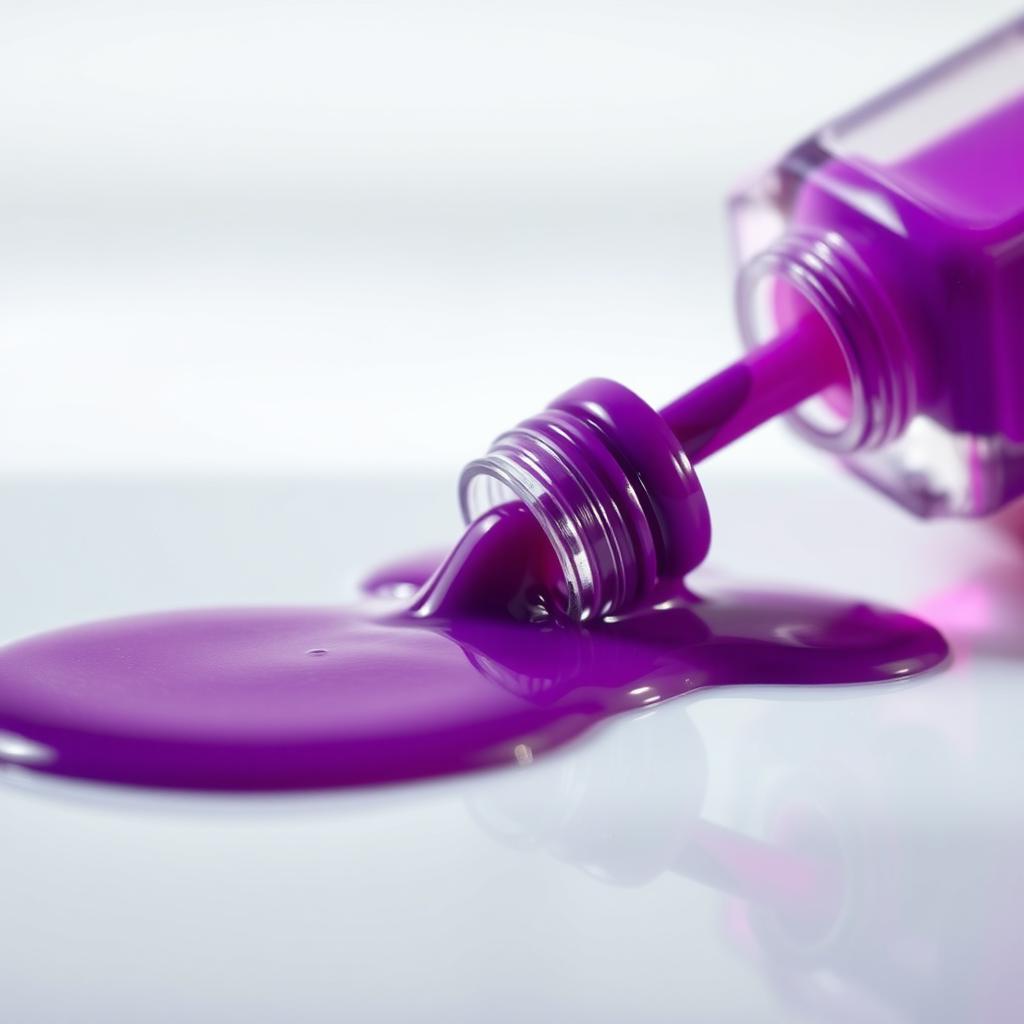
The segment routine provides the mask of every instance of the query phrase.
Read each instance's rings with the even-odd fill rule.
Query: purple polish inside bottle
[[[1018,399],[1024,372],[1024,264],[1020,257],[1024,228],[1024,95],[987,111],[919,149],[890,160],[860,152],[855,128],[848,142],[841,133],[839,147],[848,146],[850,152],[820,160],[809,154],[805,159],[812,164],[791,205],[789,231],[804,237],[841,237],[855,254],[866,291],[856,297],[888,358],[858,366],[864,387],[874,396],[896,386],[906,392],[904,419],[920,413],[953,434],[971,433],[1017,442],[1024,440],[1024,407]]]

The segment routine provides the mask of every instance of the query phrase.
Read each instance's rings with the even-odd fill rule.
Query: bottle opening
[[[791,235],[747,264],[739,278],[737,305],[743,343],[751,349],[767,344],[802,323],[830,336],[836,347],[816,350],[820,359],[823,351],[838,358],[831,381],[824,377],[822,389],[790,412],[790,423],[817,445],[843,454],[876,447],[893,439],[904,429],[914,404],[914,382],[901,355],[906,346],[900,328],[870,271],[841,237],[831,234],[819,238]]]
[[[521,501],[540,523],[556,555],[564,577],[564,613],[577,621],[592,619],[629,609],[651,592],[660,579],[680,579],[706,556],[710,540],[710,520],[701,487],[679,443],[659,414],[627,388],[608,380],[588,380],[558,398],[544,411],[499,436],[487,454],[466,466],[460,482],[461,509],[468,522],[494,506]]]
[[[825,317],[787,277],[777,274],[767,274],[756,282],[751,296],[755,345],[764,345],[781,336],[788,336],[798,328],[821,337],[825,336],[836,346],[828,375],[840,378],[794,408],[790,414],[799,419],[804,429],[826,438],[839,438],[848,431],[854,417],[857,400],[855,395],[856,383],[841,343]],[[837,364],[841,366],[838,375],[834,369]]]

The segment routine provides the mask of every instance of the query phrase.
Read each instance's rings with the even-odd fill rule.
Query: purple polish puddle
[[[60,775],[137,785],[222,790],[270,790],[384,783],[529,761],[613,715],[706,687],[740,684],[802,684],[867,682],[905,678],[941,664],[948,652],[939,632],[912,616],[865,604],[797,595],[733,592],[699,596],[678,585],[657,593],[641,610],[580,626],[544,611],[556,602],[546,581],[557,577],[551,552],[532,516],[519,506],[504,506],[479,518],[438,568],[436,559],[412,559],[374,574],[364,602],[349,608],[279,608],[200,611],[150,615],[77,626],[0,647],[0,758]]]

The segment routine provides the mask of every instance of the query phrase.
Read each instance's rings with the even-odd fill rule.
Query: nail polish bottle
[[[466,467],[460,488],[467,518],[508,500],[524,501],[545,528],[566,577],[566,611],[579,620],[619,612],[700,563],[711,539],[707,508],[693,466],[772,417],[784,414],[806,440],[837,455],[842,464],[919,516],[981,516],[1024,494],[1024,17],[1019,19],[822,128],[735,192],[728,203],[737,260],[737,313],[746,356],[657,412],[630,391],[609,381],[587,381],[496,441],[488,455]]]
[[[742,338],[750,349],[775,340],[809,314],[818,316],[842,351],[845,371],[837,381],[791,409],[790,420],[811,443],[838,453],[847,466],[918,515],[979,515],[995,510],[1024,492],[1024,17],[822,128],[733,195],[729,206],[739,270],[737,304]]]

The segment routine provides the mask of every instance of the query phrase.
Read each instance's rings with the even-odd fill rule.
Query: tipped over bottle
[[[731,197],[730,212],[738,263],[737,308],[741,336],[749,354],[657,412],[626,389],[607,381],[588,381],[498,439],[488,454],[467,467],[460,486],[466,520],[509,500],[522,501],[540,521],[564,570],[566,611],[576,619],[620,613],[669,578],[678,579],[704,559],[711,528],[693,466],[774,416],[785,414],[802,435],[911,511],[923,516],[978,516],[994,511],[1024,493],[1024,17],[955,55],[824,127]]]
[[[739,275],[738,308],[742,337],[748,348],[771,342],[811,309],[822,318],[840,347],[847,367],[846,388],[829,388],[791,410],[790,421],[813,443],[837,453],[848,467],[917,514],[975,516],[991,512],[1024,492],[1024,17],[825,126],[732,196],[730,208]]]

